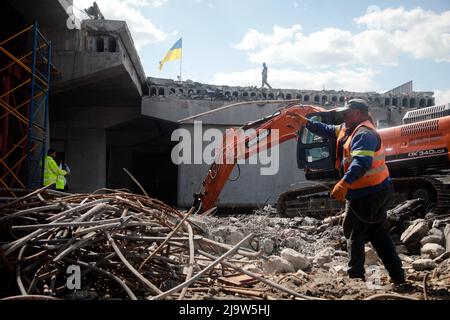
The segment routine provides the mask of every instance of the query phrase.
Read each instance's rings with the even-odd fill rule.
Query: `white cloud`
[[[169,0],[120,0],[130,6],[141,7],[151,6],[152,7],[159,7],[166,3]]]
[[[368,30],[353,36],[353,41],[352,52],[355,60],[366,65],[398,65],[396,63],[399,53],[392,38],[385,30]]]
[[[263,47],[277,45],[287,42],[293,39],[294,36],[302,29],[301,25],[297,24],[289,28],[283,28],[276,25],[273,28],[273,34],[263,34],[254,29],[250,29],[241,41],[241,42],[235,45],[232,45],[232,47],[240,50],[251,50]]]
[[[164,40],[167,36],[167,34],[152,23],[150,19],[146,18],[141,11],[142,8],[147,6],[156,7],[161,6],[169,0],[97,0],[98,5],[105,18],[111,20],[119,20],[126,21],[132,35],[135,45],[138,50],[149,44]],[[73,5],[83,10],[89,8],[92,4],[92,0],[75,0]],[[83,19],[88,17],[76,10],[73,12]]]
[[[448,104],[450,103],[450,89],[446,90],[441,90],[435,89],[434,91],[435,101],[435,105],[439,105]]]
[[[395,8],[388,8],[381,11],[378,7],[370,6],[365,15],[354,19],[357,24],[364,24],[370,29],[381,29],[393,31],[401,29],[406,30],[410,29],[419,24],[424,24],[428,23],[437,16],[434,12],[421,9],[420,7],[407,11],[403,7]]]
[[[401,7],[394,9],[376,10],[354,20],[357,24],[364,25],[370,30],[378,30],[382,31],[386,34],[386,38],[398,52],[406,53],[416,59],[432,59],[438,62],[450,62],[450,11],[445,11],[440,14],[430,11],[426,11],[419,7],[408,11]]]
[[[166,3],[169,0],[151,0],[150,2],[153,7],[159,7]],[[142,1],[146,1],[144,0],[139,0]],[[136,0],[132,0],[130,1],[134,1]]]
[[[392,45],[389,41],[384,38],[386,32],[380,31],[367,31],[354,36],[351,32],[335,28],[326,28],[320,31],[305,35],[301,31],[301,25],[295,25],[290,28],[281,28],[275,25],[273,34],[265,34],[261,33],[256,30],[249,30],[238,45],[233,45],[234,48],[241,50],[249,51],[249,60],[256,63],[269,62],[273,64],[277,63],[298,64],[313,68],[318,67],[325,67],[333,65],[347,65],[359,63],[371,65],[376,61],[380,64],[393,64],[396,56],[395,51],[391,49]]]
[[[309,34],[303,34],[301,26],[296,24],[291,27],[283,28],[275,25],[271,34],[265,34],[253,29],[249,30],[238,44],[232,45],[236,49],[248,51],[250,61],[258,63],[266,62],[273,63],[300,64],[309,67],[319,67],[361,65],[371,66],[378,65],[396,65],[400,54],[405,53],[416,59],[433,59],[439,62],[450,62],[450,11],[446,11],[440,14],[418,8],[408,11],[403,8],[379,10],[379,7],[369,6],[366,14],[358,18],[354,19],[355,23],[366,28],[358,33],[353,33],[349,31],[335,28],[328,28]]]
[[[289,69],[269,69],[268,83],[274,88],[298,89],[297,88],[316,90],[328,89],[356,91],[372,91],[376,88],[375,79],[376,71],[369,68],[358,68],[351,70],[342,68],[334,71],[308,72]],[[261,69],[250,69],[241,72],[225,73],[217,73],[214,77],[213,83],[218,85],[245,86],[261,86]]]
[[[351,50],[352,44],[352,40],[351,33],[334,28],[327,28],[322,31],[316,32],[308,36],[305,36],[299,32],[295,34],[295,40],[292,42],[285,42],[278,44],[272,44],[257,52],[253,52],[249,53],[249,61],[256,62],[284,63],[288,63],[302,64],[308,67],[314,67],[319,66],[324,67],[339,64],[343,65],[351,63],[355,61],[355,57]]]

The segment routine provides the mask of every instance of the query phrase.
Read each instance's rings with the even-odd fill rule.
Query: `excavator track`
[[[282,193],[278,198],[277,207],[277,212],[280,217],[308,216],[320,219],[333,215],[344,209],[344,203],[334,200],[329,197],[329,193],[336,182],[321,182],[314,186],[300,188]],[[444,214],[450,212],[450,174],[438,174],[433,175],[410,177],[399,177],[393,178],[394,187],[396,191],[391,202],[390,207],[392,208],[402,202],[410,199],[421,198],[433,209],[432,211],[437,214]]]
[[[309,216],[316,218],[324,218],[340,211],[343,209],[342,203],[330,198],[329,193],[335,184],[332,182],[328,182],[322,183],[315,186],[299,188],[282,193],[279,197],[277,203],[277,212],[279,216],[284,217]]]
[[[394,178],[393,180],[397,192],[402,193],[404,190],[408,192],[408,199],[423,198],[433,208],[433,212],[439,214],[449,213],[450,209],[450,175],[444,174],[435,174],[426,176],[408,177]]]

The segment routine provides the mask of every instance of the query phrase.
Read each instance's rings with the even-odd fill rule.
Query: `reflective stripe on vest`
[[[340,172],[340,170],[342,154],[339,154],[339,150],[340,150],[339,146],[342,140],[345,139],[346,133],[346,128],[342,125],[338,127],[339,129],[339,133],[336,129],[337,136],[336,147],[336,156],[335,167],[338,172]]]
[[[346,172],[353,160],[353,156],[373,156],[371,168],[360,178],[350,184],[349,189],[359,189],[378,185],[379,184],[389,177],[389,171],[385,163],[385,157],[383,144],[381,143],[378,151],[361,150],[351,151],[351,142],[353,138],[360,130],[360,129],[367,128],[376,133],[376,129],[370,121],[364,121],[356,127],[349,138],[345,141],[343,149],[343,162],[344,172]]]

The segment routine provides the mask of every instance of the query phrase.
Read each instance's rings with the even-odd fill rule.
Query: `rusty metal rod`
[[[149,299],[154,300],[163,299],[169,295],[174,293],[195,282],[199,278],[216,266],[218,264],[228,257],[234,255],[240,246],[253,236],[253,234],[250,234],[239,242],[230,250],[218,258],[207,267],[198,273],[190,279],[175,287],[157,296]]]
[[[9,213],[2,217],[0,217],[0,223],[10,220],[14,218],[32,213],[36,213],[49,210],[53,210],[61,208],[61,204],[57,203],[58,204],[53,204],[37,208],[35,207],[29,209],[18,211],[14,213]]]
[[[137,298],[131,289],[127,286],[125,282],[117,276],[112,273],[97,266],[89,264],[85,262],[78,260],[68,259],[64,259],[66,260],[70,263],[77,265],[79,265],[91,270],[104,274],[104,275],[109,277],[116,281],[125,291],[127,293],[131,300],[137,300]]]
[[[146,286],[154,293],[158,295],[162,293],[162,291],[153,284],[147,279],[140,274],[128,261],[123,255],[108,231],[104,231],[105,234],[109,242],[113,248],[119,258],[130,271]]]
[[[143,193],[145,196],[149,197],[149,196],[143,187],[135,177],[125,168],[122,169],[128,174],[128,175],[136,184]]]
[[[159,252],[175,233],[183,224],[189,217],[194,211],[195,207],[192,207],[189,211],[179,223],[172,231],[162,243],[145,259],[139,267],[138,271],[141,271],[145,264],[152,259],[155,255],[155,254]]]
[[[55,220],[60,218],[61,217],[67,216],[71,214],[79,212],[92,207],[100,203],[110,202],[112,200],[108,199],[98,199],[91,202],[84,204],[80,205],[77,207],[64,211],[49,218],[47,219],[50,221],[55,221]]]
[[[22,295],[27,295],[27,292],[23,284],[23,282],[21,276],[21,268],[22,258],[27,247],[27,245],[24,245],[19,252],[17,260],[16,271],[16,281],[19,289]]]
[[[188,231],[189,237],[189,259],[188,268],[185,281],[189,281],[192,276],[193,272],[193,268],[195,263],[195,252],[193,231],[191,225],[187,222],[185,222],[185,225]],[[187,291],[187,287],[184,287],[178,298],[178,300],[183,300],[185,295]]]

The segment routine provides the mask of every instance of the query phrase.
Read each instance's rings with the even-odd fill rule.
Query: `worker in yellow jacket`
[[[58,179],[59,176],[63,176],[68,175],[66,171],[59,168],[55,160],[54,160],[56,156],[56,151],[53,149],[49,149],[45,158],[44,167],[44,176],[43,185],[46,186],[50,184],[55,184],[57,189],[62,186],[61,185],[57,183]],[[64,184],[63,186],[59,189],[64,189]]]
[[[68,177],[70,174],[70,169],[68,165],[62,161],[59,165],[60,172],[62,171],[66,171],[66,175],[58,174],[57,180],[56,183],[56,189],[61,190],[65,190],[67,186],[68,189],[67,175]]]

